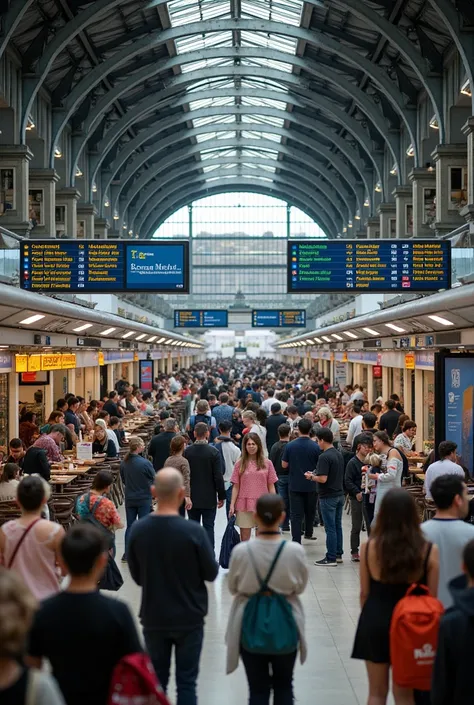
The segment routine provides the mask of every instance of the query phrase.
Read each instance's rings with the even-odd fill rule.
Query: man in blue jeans
[[[131,531],[128,550],[128,564],[133,579],[142,589],[140,617],[144,632],[145,643],[157,675],[164,690],[168,689],[171,661],[174,650],[177,693],[177,705],[197,705],[196,689],[204,630],[204,619],[208,610],[208,595],[205,581],[212,582],[217,577],[218,567],[206,531],[195,521],[187,521],[178,514],[184,499],[185,492],[182,474],[173,468],[164,468],[156,476],[154,494],[157,500],[157,509],[147,517],[135,523]]]
[[[289,531],[290,527],[290,509],[289,486],[289,473],[288,468],[283,468],[281,462],[285,448],[290,441],[290,426],[286,422],[278,426],[278,432],[279,440],[271,446],[269,457],[275,468],[278,478],[277,486],[276,486],[278,494],[282,497],[285,505],[285,513],[286,515],[285,522],[281,527],[282,531]]]
[[[342,517],[344,505],[344,491],[343,487],[344,469],[344,459],[342,455],[333,445],[333,432],[327,428],[317,429],[316,436],[319,447],[322,452],[319,458],[315,473],[305,473],[306,477],[318,483],[319,489],[319,503],[321,516],[324,523],[326,534],[326,557],[315,562],[315,566],[326,567],[337,566],[337,563],[342,563],[343,546]]]

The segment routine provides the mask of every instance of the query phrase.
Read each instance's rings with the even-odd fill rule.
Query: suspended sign
[[[23,373],[28,371],[28,355],[17,354],[16,356],[15,354],[15,371],[18,373]]]

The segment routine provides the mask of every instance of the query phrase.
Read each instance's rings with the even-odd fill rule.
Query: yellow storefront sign
[[[41,370],[41,359],[43,357],[39,354],[28,355],[28,372],[37,372]]]
[[[44,371],[60,370],[62,365],[62,355],[59,353],[48,353],[41,355],[41,369]]]
[[[133,360],[134,362],[138,362],[139,360],[139,356],[138,352],[134,352]]]
[[[412,353],[406,353],[405,356],[405,368],[410,370],[414,370],[415,368],[415,355]]]
[[[348,362],[348,357],[347,352],[343,352],[342,357],[342,362]]]
[[[61,369],[72,369],[76,368],[76,354],[72,353],[63,353],[61,357]]]
[[[21,373],[29,371],[28,370],[28,355],[16,354],[15,357],[15,370],[17,373]]]
[[[105,364],[105,357],[103,352],[99,350],[98,355],[98,365],[102,366],[103,365]]]

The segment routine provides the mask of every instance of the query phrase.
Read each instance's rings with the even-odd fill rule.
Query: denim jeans
[[[232,485],[230,485],[228,489],[226,491],[226,517],[228,521],[229,516],[231,500],[232,492]]]
[[[311,537],[313,533],[314,518],[316,509],[317,495],[317,491],[301,492],[290,491],[291,521],[292,540],[297,543],[301,543],[302,525],[303,516],[305,521],[305,537]]]
[[[293,673],[297,652],[281,655],[254,654],[241,649],[241,656],[246,672],[249,688],[249,705],[269,705],[271,693],[273,689],[273,705],[293,705]]]
[[[278,493],[281,497],[284,503],[286,516],[285,521],[281,528],[287,530],[289,529],[290,525],[290,499],[288,486],[289,480],[289,475],[281,475],[278,479],[276,484],[276,488]]]
[[[173,646],[175,651],[175,672],[177,692],[177,705],[197,705],[197,698],[196,687],[199,670],[199,663],[203,640],[204,627],[200,626],[189,631],[170,631],[144,630],[145,643],[155,670],[162,687],[166,692],[168,687]]]
[[[203,527],[207,534],[213,549],[214,550],[215,545],[214,528],[216,516],[216,508],[210,509],[200,509],[194,507],[188,511],[188,518],[201,524],[201,518]]]
[[[351,554],[355,555],[359,553],[360,535],[362,529],[363,517],[363,496],[360,502],[354,497],[350,497],[351,509],[351,520],[352,522],[350,539],[351,547]]]
[[[331,561],[335,561],[338,556],[342,556],[343,552],[343,544],[342,517],[344,505],[344,495],[334,497],[320,497],[319,500],[321,515],[324,523],[326,534],[326,547],[327,551],[326,558]]]
[[[136,520],[144,517],[151,513],[152,507],[150,500],[145,501],[140,503],[127,505],[125,506],[127,526],[125,534],[125,553],[126,555],[128,544],[128,540],[130,532],[131,527]]]

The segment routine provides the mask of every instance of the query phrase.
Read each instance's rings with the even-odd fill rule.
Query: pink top
[[[61,525],[41,520],[31,529],[21,545],[15,557],[11,569],[19,574],[36,599],[42,600],[58,592],[60,590],[55,554],[50,545]],[[13,520],[4,524],[0,529],[4,534],[6,539],[4,550],[4,563],[7,567],[18,542],[27,527],[20,524],[18,520]],[[38,540],[37,535],[38,528],[46,522],[50,525],[50,531],[46,540]]]
[[[230,482],[239,486],[239,492],[235,507],[235,511],[247,511],[254,512],[256,508],[256,502],[262,495],[268,493],[268,485],[275,484],[278,478],[271,460],[265,459],[265,467],[261,469],[257,468],[255,461],[251,460],[248,465],[244,473],[240,476],[240,460],[237,461],[234,467]]]

